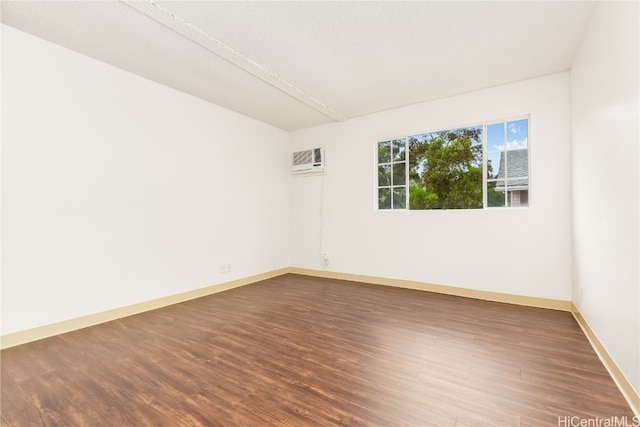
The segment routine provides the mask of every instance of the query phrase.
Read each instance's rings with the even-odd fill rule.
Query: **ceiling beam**
[[[120,0],[124,3],[210,51],[214,54],[220,56],[234,65],[258,78],[321,113],[336,121],[343,121],[347,118],[313,96],[281,76],[265,67],[256,61],[230,46],[206,31],[171,11],[153,0]]]

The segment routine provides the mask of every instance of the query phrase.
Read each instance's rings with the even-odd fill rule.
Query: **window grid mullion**
[[[508,159],[507,148],[508,150],[507,141],[507,121],[503,125],[503,133],[504,137],[503,139],[504,161],[504,166],[505,170],[504,175],[504,189],[505,187],[504,196],[505,200],[504,201],[504,206],[509,208],[508,188],[507,184],[508,172],[509,174],[508,165]]]
[[[410,154],[409,150],[408,137],[404,137],[405,155],[405,210],[409,210],[409,183],[410,185],[409,178],[409,156]]]

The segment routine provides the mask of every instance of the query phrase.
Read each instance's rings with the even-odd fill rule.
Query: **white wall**
[[[141,78],[2,25],[2,335],[212,285],[289,266],[288,240],[290,207],[289,134],[285,132]],[[231,262],[233,272],[222,275],[218,266]]]
[[[640,298],[639,205],[640,201],[639,178],[639,110],[638,106],[639,80],[639,13],[638,2],[599,2],[572,67],[571,101],[572,109],[572,151],[574,277],[573,300],[589,324],[636,390],[640,393]]]
[[[320,253],[328,253],[331,271],[404,279],[499,292],[567,300],[571,298],[636,389],[640,391],[639,192],[638,126],[638,2],[599,3],[571,72],[521,82],[287,134],[279,130],[151,82],[2,25],[2,243],[1,334],[10,333],[207,286],[288,266],[321,269]],[[381,139],[511,117],[531,113],[531,207],[517,210],[375,212],[375,142]],[[327,175],[289,179],[290,139],[294,148],[327,147]],[[218,268],[230,262],[234,271],[223,275]]]
[[[553,75],[384,112],[340,123],[325,125],[292,133],[292,142],[295,150],[319,146],[326,146],[327,174],[323,177],[294,178],[292,188],[292,266],[301,268],[321,269],[321,252],[326,252],[330,261],[328,270],[340,272],[410,280],[497,292],[564,300],[571,299],[570,175],[569,73]],[[408,134],[476,124],[489,120],[508,118],[530,113],[531,192],[529,209],[505,209],[429,211],[374,211],[376,186],[375,141]]]

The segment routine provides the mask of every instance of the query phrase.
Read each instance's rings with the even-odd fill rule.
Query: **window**
[[[406,139],[397,139],[383,142],[378,144],[378,191],[379,209],[406,209],[406,179],[407,173],[406,150]]]
[[[523,119],[509,122],[491,124],[486,126],[487,142],[487,207],[510,206],[528,206],[529,183],[528,170],[528,119]]]
[[[378,142],[377,147],[378,187],[378,209],[481,209],[485,207],[504,207],[527,206],[529,193],[528,158],[528,119],[515,120],[413,135],[402,138]]]

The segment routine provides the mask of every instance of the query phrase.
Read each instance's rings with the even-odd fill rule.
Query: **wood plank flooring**
[[[221,293],[1,351],[1,426],[388,426],[559,426],[561,420],[624,417],[633,422],[632,412],[570,313],[503,304],[410,290],[289,274]]]

